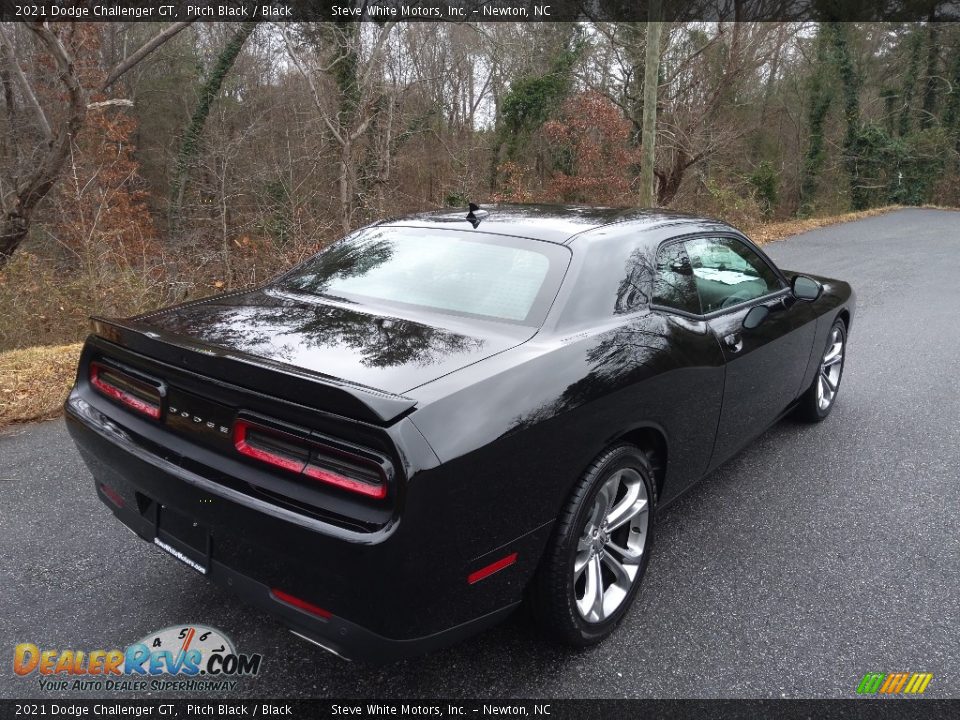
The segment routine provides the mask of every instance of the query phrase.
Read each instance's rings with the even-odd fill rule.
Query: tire
[[[598,643],[610,635],[626,615],[636,596],[646,569],[653,537],[653,521],[656,504],[656,492],[652,467],[646,455],[634,445],[620,444],[605,451],[592,463],[578,482],[560,516],[533,582],[530,605],[537,624],[554,639],[576,647],[585,647]],[[599,585],[590,581],[599,576],[602,593],[592,592]],[[609,532],[611,521],[624,523]],[[615,570],[614,561],[620,566],[620,573]]]
[[[811,385],[801,397],[796,413],[799,418],[808,422],[820,422],[828,416],[835,404],[842,377],[846,353],[847,336],[845,323],[840,319],[836,319],[828,335],[826,346],[820,357],[818,370]]]

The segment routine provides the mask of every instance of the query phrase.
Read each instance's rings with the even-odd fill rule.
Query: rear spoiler
[[[195,339],[140,325],[136,320],[120,320],[91,317],[91,328],[94,335],[129,350],[187,371],[310,407],[359,420],[381,424],[390,423],[413,409],[417,403],[413,399],[352,383],[298,367],[202,342]]]

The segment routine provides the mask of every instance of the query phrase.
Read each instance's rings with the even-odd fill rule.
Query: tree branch
[[[86,116],[86,96],[75,72],[73,60],[60,40],[50,27],[41,22],[27,24],[28,28],[46,48],[56,63],[58,78],[66,87],[69,101],[69,109],[67,114],[51,143],[50,151],[38,166],[35,172],[18,188],[19,202],[23,211],[29,212],[49,191],[55,182],[69,153],[72,140],[79,131]]]
[[[44,138],[48,143],[52,140],[53,134],[47,118],[30,84],[16,59],[16,53],[10,38],[5,28],[0,23],[0,42],[3,46],[4,53],[18,85],[27,103],[36,117]]]
[[[49,192],[56,182],[70,153],[73,140],[81,128],[87,112],[86,95],[75,72],[73,60],[55,32],[43,22],[29,23],[28,28],[45,48],[56,64],[57,77],[67,90],[68,100],[66,113],[52,140],[48,144],[45,155],[33,168],[29,176],[14,189],[11,205],[3,207],[3,217],[0,223],[0,266],[6,263],[28,233],[31,214],[37,205]]]
[[[196,18],[186,21],[174,23],[158,33],[145,43],[137,50],[118,64],[109,74],[100,89],[105,91],[125,74],[162,44],[195,22]]]

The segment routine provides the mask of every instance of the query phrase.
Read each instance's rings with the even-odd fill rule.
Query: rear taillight
[[[301,446],[302,440],[295,436],[255,425],[243,420],[237,420],[234,425],[234,441],[236,449],[243,454],[265,463],[297,473],[302,473],[309,457],[309,448]]]
[[[161,414],[162,396],[160,388],[138,379],[124,372],[97,362],[91,362],[89,368],[89,379],[92,386],[102,394],[139,413],[158,420]]]
[[[327,446],[319,446],[311,452],[310,458],[303,472],[309,478],[346,489],[369,497],[380,499],[386,496],[387,488],[380,466],[359,456]]]
[[[387,475],[382,465],[374,460],[355,453],[319,443],[314,440],[260,425],[243,419],[239,419],[234,423],[233,434],[235,447],[240,453],[257,460],[311,479],[375,499],[381,499],[387,496]]]

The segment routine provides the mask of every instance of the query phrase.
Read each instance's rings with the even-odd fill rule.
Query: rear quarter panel
[[[601,330],[565,338],[534,341],[417,390],[418,408],[411,418],[443,463],[431,485],[432,499],[443,498],[439,506],[448,509],[434,520],[448,525],[448,537],[462,545],[464,553],[478,555],[555,520],[574,483],[600,451],[628,431],[647,425],[659,429],[667,438],[669,457],[662,496],[674,495],[703,473],[711,451],[722,394],[723,370],[719,347],[704,323],[649,312]],[[411,480],[411,493],[418,491],[413,485],[431,480],[425,476]]]

